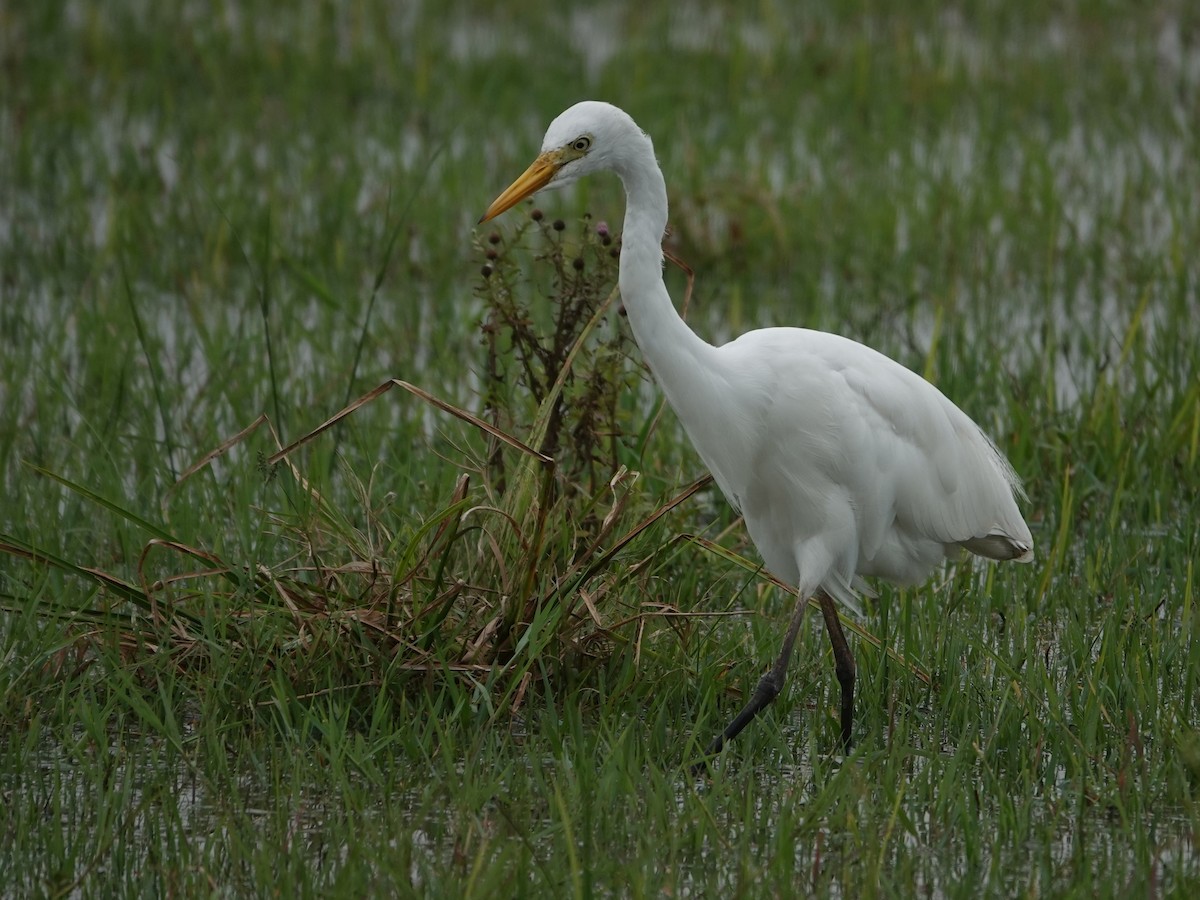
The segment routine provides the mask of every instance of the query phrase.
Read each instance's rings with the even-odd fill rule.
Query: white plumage
[[[1033,540],[1014,499],[1021,486],[1010,465],[976,424],[929,382],[882,354],[847,338],[802,328],[769,328],[749,332],[722,346],[712,346],[693,333],[674,308],[663,282],[661,241],[667,222],[667,194],[650,139],[622,109],[588,100],[566,110],[548,127],[541,153],[527,171],[494,202],[481,221],[492,218],[543,187],[561,186],[595,171],[614,170],[625,186],[627,203],[620,264],[620,289],[634,335],[659,385],[725,496],[743,515],[749,533],[772,574],[798,587],[800,595],[779,659],[760,683],[750,703],[709,749],[715,753],[779,693],[808,597],[818,596],[829,629],[842,689],[842,735],[848,747],[852,721],[854,666],[831,600],[854,607],[865,575],[907,585],[922,581],[942,561],[964,549],[993,560],[1031,560]]]

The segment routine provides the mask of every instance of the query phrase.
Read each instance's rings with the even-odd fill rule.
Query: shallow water
[[[436,891],[461,864],[461,815],[448,783],[445,811],[431,810],[419,782],[363,802],[377,787],[353,773],[341,788],[317,786],[329,780],[314,746],[311,785],[294,781],[298,769],[288,763],[288,775],[234,769],[218,789],[183,756],[165,764],[162,740],[129,733],[114,737],[103,783],[96,781],[96,755],[81,766],[78,745],[70,749],[45,741],[39,749],[37,767],[0,774],[0,785],[7,797],[58,798],[67,804],[58,823],[63,833],[50,840],[84,863],[87,847],[105,838],[92,832],[96,815],[114,829],[102,868],[89,874],[84,867],[70,896],[90,896],[96,884],[135,883],[139,870],[169,859],[173,867],[210,869],[221,884],[249,886],[235,870],[226,872],[231,845],[259,841],[285,858],[311,858],[323,882],[334,885],[339,867],[368,865],[375,854],[392,852],[409,861],[407,877],[414,889]],[[1183,809],[1157,808],[1151,821],[1131,825],[1116,821],[1116,811],[1086,804],[1078,815],[1064,817],[1059,808],[1079,804],[1077,785],[1060,766],[1041,797],[1015,815],[1030,822],[1031,844],[996,847],[988,836],[1000,816],[1013,817],[1004,798],[981,798],[978,834],[962,834],[937,819],[926,803],[898,797],[893,805],[902,825],[889,827],[878,846],[879,858],[905,863],[913,888],[930,897],[957,896],[963,881],[987,874],[991,892],[1058,893],[1080,865],[1091,865],[1096,878],[1130,850],[1128,828],[1143,828],[1164,888],[1174,883],[1169,873],[1196,871],[1200,862],[1188,814]],[[733,814],[717,812],[722,842],[708,843],[674,881],[677,896],[704,896],[746,889],[746,858],[773,867],[772,823],[803,820],[830,821],[818,775],[803,757],[799,762],[755,764],[753,773],[733,776],[754,798],[748,811],[744,799],[724,796],[731,783],[678,776],[675,803],[679,827],[688,827],[700,804],[718,810],[732,802]],[[842,897],[840,869],[875,864],[858,856],[858,842],[833,824],[806,830],[807,840],[790,845],[799,886]],[[561,872],[554,811],[531,823],[529,835],[513,834],[507,823],[503,787],[494,801],[475,813],[496,854],[524,847]],[[919,784],[935,760],[925,753],[907,755],[908,782]],[[804,746],[808,710],[795,713],[785,729],[791,741]],[[859,759],[832,765],[859,768],[857,778],[870,777],[871,762]],[[634,818],[631,834],[611,836],[616,846],[633,845],[640,823]],[[549,770],[565,762],[556,752],[541,765]],[[10,884],[9,889],[36,890],[35,880]],[[46,860],[30,859],[31,871],[46,872]],[[719,765],[741,768],[744,762],[728,756]],[[378,860],[381,879],[396,867]],[[546,887],[543,877],[532,870],[530,884]],[[36,828],[53,832],[56,823],[43,819]],[[516,796],[526,796],[529,785],[513,784]],[[942,755],[947,762],[956,752],[948,746]],[[602,895],[621,895],[615,884]]]

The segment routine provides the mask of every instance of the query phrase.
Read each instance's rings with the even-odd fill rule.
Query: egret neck
[[[719,368],[713,347],[692,331],[676,310],[664,283],[662,241],[667,225],[668,205],[665,181],[656,162],[650,138],[643,136],[645,140],[634,143],[628,155],[615,162],[614,168],[625,188],[626,204],[619,272],[619,287],[630,325],[643,355],[671,405],[694,440],[705,411],[712,411],[713,394],[721,392],[722,384],[713,383],[703,409],[695,401],[704,397],[706,392],[696,390],[696,381],[716,374]]]

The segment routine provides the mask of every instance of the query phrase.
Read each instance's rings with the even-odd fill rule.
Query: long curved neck
[[[616,169],[626,190],[626,209],[619,269],[619,285],[626,312],[636,340],[646,360],[672,406],[687,426],[689,417],[685,399],[694,393],[685,389],[705,370],[698,364],[714,350],[690,329],[677,312],[665,287],[662,272],[663,258],[661,244],[667,221],[668,207],[665,183],[654,157],[652,147],[647,139],[646,151]]]

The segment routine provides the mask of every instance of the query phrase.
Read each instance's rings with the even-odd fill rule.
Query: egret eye
[[[576,151],[582,153],[589,151],[591,140],[588,136],[581,136],[574,141],[571,146]]]

